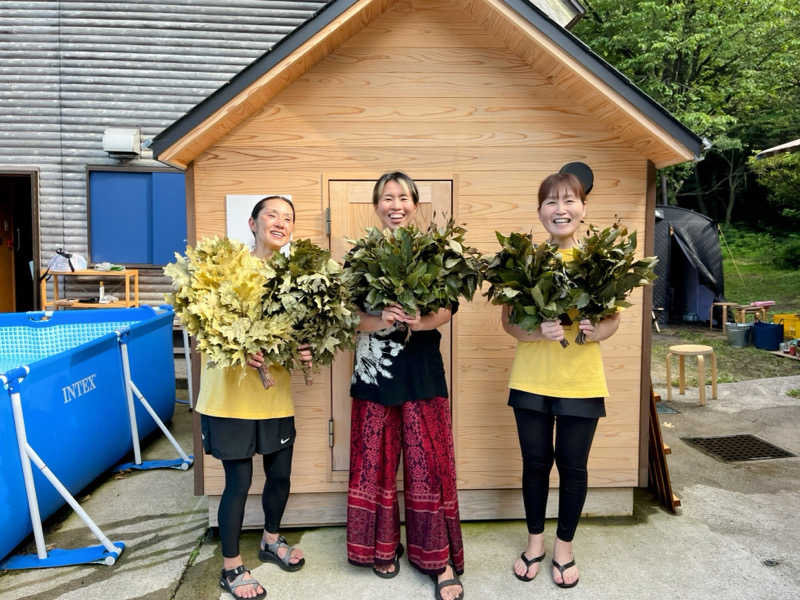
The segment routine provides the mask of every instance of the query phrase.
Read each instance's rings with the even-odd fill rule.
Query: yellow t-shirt
[[[598,342],[590,342],[580,345],[574,342],[578,332],[577,311],[569,316],[574,319],[572,324],[564,327],[565,338],[570,344],[565,349],[557,341],[518,342],[509,382],[509,388],[542,395],[566,398],[608,397],[608,392],[600,348]],[[566,261],[572,260],[573,249],[559,250]]]
[[[269,371],[275,381],[274,385],[265,390],[256,369],[247,367],[240,381],[241,370],[237,367],[208,367],[205,363],[202,358],[200,389],[196,409],[198,413],[210,416],[246,419],[268,419],[294,416],[294,408],[291,396],[290,374],[285,368],[270,364]]]

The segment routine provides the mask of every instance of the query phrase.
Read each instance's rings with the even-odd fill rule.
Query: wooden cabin
[[[619,216],[629,228],[639,230],[643,253],[652,253],[656,169],[696,158],[703,146],[698,138],[577,39],[529,3],[519,0],[336,0],[157,137],[152,145],[157,159],[186,170],[190,240],[226,233],[226,196],[236,194],[291,194],[297,209],[296,237],[308,237],[341,257],[346,249],[345,237],[356,237],[372,219],[370,190],[377,176],[388,170],[402,169],[420,182],[424,213],[449,211],[468,229],[468,242],[488,254],[499,249],[494,232],[532,231],[536,239],[544,239],[537,217],[536,191],[542,179],[570,161],[582,161],[592,167],[596,181],[588,203],[587,221],[604,227]],[[464,519],[522,518],[521,463],[512,411],[507,406],[507,383],[516,341],[501,330],[499,309],[478,298],[463,305],[445,332],[443,347],[449,371],[461,514]],[[648,412],[650,348],[649,296],[640,289],[633,296],[633,307],[625,311],[619,332],[603,345],[610,396],[591,451],[586,515],[631,515],[634,487],[647,484]],[[297,429],[291,496],[285,525],[343,524],[348,471],[350,358],[343,354],[335,366],[315,377],[312,387],[304,387],[302,375],[294,378]],[[205,456],[197,473],[197,492],[209,495],[209,518],[214,525],[224,475],[217,461]],[[255,476],[245,524],[260,526],[259,476]]]

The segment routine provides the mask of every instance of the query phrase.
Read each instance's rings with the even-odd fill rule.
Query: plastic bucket
[[[728,323],[726,329],[727,338],[730,345],[735,347],[742,348],[748,345],[750,335],[750,331],[753,326],[752,324],[748,324]]]
[[[759,321],[754,323],[752,328],[753,336],[752,336],[754,347],[765,350],[774,351],[779,349],[780,344],[783,340],[783,324],[772,324]]]

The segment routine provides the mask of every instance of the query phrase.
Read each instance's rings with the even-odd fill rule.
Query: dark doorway
[[[0,312],[19,312],[37,309],[37,289],[35,272],[38,261],[38,217],[36,206],[37,174],[33,173],[0,173]]]

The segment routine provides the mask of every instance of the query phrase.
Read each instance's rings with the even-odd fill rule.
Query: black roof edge
[[[703,140],[679,121],[667,110],[638,87],[629,79],[592,50],[576,36],[553,21],[542,11],[528,0],[505,0],[503,1],[536,27],[569,55],[583,65],[592,73],[631,103],[652,121],[660,126],[693,153],[696,158],[700,157],[704,148]]]
[[[151,146],[155,159],[163,151],[175,143],[254,82],[291,54],[353,5],[360,0],[333,0],[321,8],[308,19],[289,34],[277,42],[266,52],[247,66],[214,92],[196,105],[180,118],[154,137]]]
[[[296,29],[278,42],[264,54],[246,67],[222,86],[153,138],[151,149],[156,160],[161,152],[172,145],[310,39],[359,0],[332,0]],[[637,108],[646,116],[661,127],[693,153],[696,157],[700,157],[704,145],[702,140],[620,72],[595,53],[574,35],[553,21],[542,11],[527,0],[503,0],[506,4],[527,20],[568,54]]]

